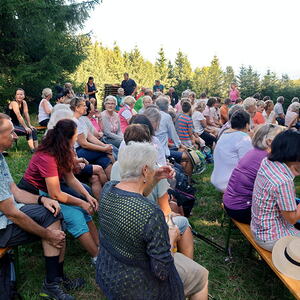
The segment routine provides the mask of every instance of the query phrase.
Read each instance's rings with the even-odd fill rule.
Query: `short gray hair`
[[[118,155],[118,160],[120,167],[120,176],[122,181],[129,181],[131,180],[136,181],[142,175],[142,171],[143,167],[147,166],[152,169],[154,169],[157,159],[157,155],[158,157],[157,151],[154,146],[149,143],[130,142],[129,144],[121,148]]]
[[[149,99],[150,101],[151,99],[152,104],[153,102],[152,97],[147,95],[145,96],[144,96],[142,100],[144,104],[145,100]]]
[[[292,103],[297,102],[299,102],[299,98],[297,97],[293,97],[292,102],[291,100]]]
[[[42,91],[42,98],[44,98],[48,97],[48,96],[53,94],[51,89],[49,88],[44,88]]]
[[[256,104],[257,107],[264,106],[265,106],[265,102],[262,100],[258,100]]]
[[[288,110],[294,112],[298,113],[300,108],[300,103],[298,102],[294,102],[289,106]]]
[[[108,101],[112,100],[116,103],[114,104],[117,105],[117,100],[115,96],[109,95],[105,98],[104,102],[104,106]]]
[[[243,102],[243,107],[246,111],[247,110],[252,106],[256,106],[257,99],[256,101],[256,99],[252,97],[250,97],[246,98]]]
[[[168,110],[169,105],[169,101],[168,98],[162,96],[160,97],[156,100],[156,104],[159,108],[162,111],[167,112]]]
[[[284,103],[284,97],[282,96],[280,96],[277,98],[277,102],[280,103]]]
[[[126,96],[124,99],[124,102],[122,103],[129,105],[135,104],[136,101],[134,97],[130,96]]]
[[[159,111],[156,107],[147,107],[144,112],[143,114],[149,119],[152,125],[154,125],[159,126],[160,121],[161,119],[161,115]],[[156,126],[152,126],[154,127]]]
[[[278,125],[270,124],[267,124],[259,126],[256,128],[252,141],[252,146],[261,150],[266,150],[269,146],[266,141],[269,140],[272,142],[276,135],[285,130],[285,127]]]

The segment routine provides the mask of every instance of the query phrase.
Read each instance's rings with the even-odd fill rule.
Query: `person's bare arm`
[[[288,129],[290,129],[294,126],[291,125],[294,124],[298,119],[298,115],[296,115],[291,121],[288,127]]]
[[[51,230],[44,228],[38,224],[28,216],[21,211],[22,210],[17,209],[13,202],[12,198],[7,199],[0,202],[0,210],[6,217],[25,231],[38,236],[43,239],[48,241],[52,245],[57,248],[62,248],[65,238],[65,233],[60,230]]]
[[[107,146],[105,146],[94,144],[90,142],[85,138],[84,134],[79,134],[77,140],[78,143],[82,148],[94,151],[105,152],[109,152],[109,147]]]
[[[23,110],[25,118],[30,129],[31,127],[32,129],[33,125],[32,127],[31,122],[29,114],[27,102],[23,100]]]
[[[289,223],[293,225],[299,220],[300,220],[300,204],[298,204],[297,207],[298,208],[294,211],[281,211],[281,212],[283,216]]]

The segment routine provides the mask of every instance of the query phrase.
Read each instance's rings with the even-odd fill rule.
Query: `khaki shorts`
[[[174,253],[174,258],[175,266],[181,279],[183,283],[185,296],[188,297],[192,295],[201,291],[205,286],[208,280],[208,276],[209,272],[203,267],[199,264],[184,255],[179,252]]]

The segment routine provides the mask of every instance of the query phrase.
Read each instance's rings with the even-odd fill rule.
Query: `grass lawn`
[[[231,237],[232,257],[227,257],[221,252],[213,248],[201,240],[195,239],[195,260],[204,266],[210,271],[209,280],[209,293],[215,299],[242,300],[293,299],[290,293],[264,262],[260,260],[255,251],[249,256],[249,244],[238,230],[234,230]],[[221,227],[222,211],[220,204],[220,195],[209,182],[212,167],[211,164],[203,174],[195,178],[197,190],[197,200],[190,221],[198,232],[224,246],[228,224],[226,220],[224,227]],[[44,261],[40,243],[35,243],[20,248],[20,263],[21,277],[18,281],[21,294],[27,300],[39,299],[38,295],[44,275]],[[78,299],[105,299],[95,284],[95,272],[91,266],[89,257],[75,240],[68,236],[65,264],[66,273],[71,277],[83,277],[88,282],[82,291],[71,293]],[[18,149],[15,147],[10,150],[7,159],[11,172],[16,183],[20,180],[26,168],[31,155],[28,149],[24,138],[19,138]],[[300,181],[298,177],[296,184],[298,197],[300,194]]]

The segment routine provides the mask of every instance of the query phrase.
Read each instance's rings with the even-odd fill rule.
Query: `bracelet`
[[[38,201],[37,201],[39,205],[43,205],[43,202],[42,204],[41,200],[43,196],[41,194],[38,198]]]

